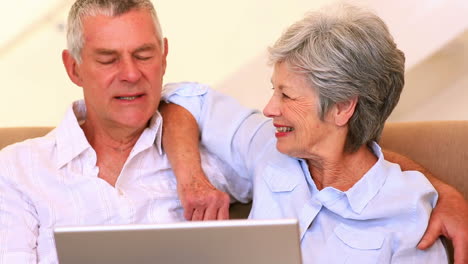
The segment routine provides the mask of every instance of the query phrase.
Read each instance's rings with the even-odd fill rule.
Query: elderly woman
[[[447,263],[447,255],[440,240],[427,250],[418,250],[417,245],[425,231],[431,211],[437,200],[437,193],[422,173],[414,171],[402,171],[399,165],[387,161],[377,143],[385,122],[397,103],[404,84],[404,55],[396,46],[384,22],[374,14],[351,6],[344,6],[332,11],[311,13],[288,29],[270,50],[274,71],[272,76],[273,96],[264,110],[264,115],[272,119],[273,125],[257,113],[239,106],[235,101],[201,85],[192,83],[173,84],[166,87],[167,99],[190,110],[200,126],[203,145],[230,164],[243,178],[252,181],[253,203],[250,218],[297,218],[299,222],[304,263]]]

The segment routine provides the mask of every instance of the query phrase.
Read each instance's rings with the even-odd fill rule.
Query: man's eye
[[[152,58],[152,56],[137,56],[135,57],[139,60],[145,61],[148,60]]]
[[[291,99],[289,96],[283,93],[282,94],[283,98],[287,99]]]
[[[98,60],[98,63],[105,65],[108,65],[113,63],[117,60],[116,59],[113,59],[109,60]]]

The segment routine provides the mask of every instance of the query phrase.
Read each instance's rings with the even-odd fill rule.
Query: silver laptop
[[[56,248],[60,264],[81,264],[85,263],[116,264],[139,263],[139,264],[154,263],[184,264],[191,263],[216,264],[246,264],[250,263],[261,264],[301,264],[301,258],[299,232],[297,220],[291,219],[280,219],[276,220],[239,220],[177,223],[173,224],[142,225],[94,226],[60,227],[55,228],[54,232]]]

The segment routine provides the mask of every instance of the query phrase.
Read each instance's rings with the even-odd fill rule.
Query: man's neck
[[[99,177],[107,181],[110,185],[115,186],[116,182],[131,151],[140,137],[145,128],[134,129],[111,127],[107,127],[96,125],[91,122],[86,121],[81,126],[88,141],[95,151],[97,156],[97,165],[99,168]]]

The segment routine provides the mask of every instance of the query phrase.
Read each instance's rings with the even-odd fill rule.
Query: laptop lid
[[[298,221],[294,219],[279,219],[277,220],[242,220],[191,222],[151,225],[119,225],[95,226],[57,227],[54,231],[55,243],[60,264],[90,263],[111,264],[137,263],[141,264],[154,263],[184,264],[191,263],[218,264],[238,264],[242,263],[271,264],[277,263],[300,264],[301,260]]]

